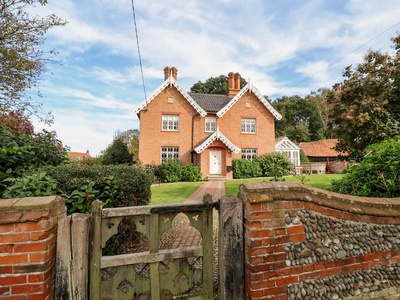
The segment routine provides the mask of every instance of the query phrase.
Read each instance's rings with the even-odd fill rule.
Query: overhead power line
[[[294,85],[289,88],[289,90],[308,80],[321,72],[326,70],[332,66],[333,65],[342,60],[348,56],[352,54],[358,50],[362,48],[379,37],[381,36],[395,27],[400,24],[400,22],[398,22],[392,26],[374,37],[356,48],[350,52],[338,59],[328,64],[325,68],[321,69],[313,74],[300,81]]]
[[[132,8],[132,14],[134,23],[136,38],[137,44],[137,48],[139,60],[140,69],[141,73],[142,82],[144,94],[144,99],[147,99],[147,95],[145,85],[142,62],[140,49],[138,33],[136,19],[135,13],[134,2],[135,1],[131,0]]]

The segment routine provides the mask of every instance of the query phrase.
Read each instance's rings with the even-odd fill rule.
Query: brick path
[[[202,202],[203,196],[206,194],[210,194],[215,201],[225,195],[225,181],[209,181],[202,184],[184,203],[193,202]],[[200,233],[194,228],[190,226],[189,222],[188,220],[184,226],[174,242],[172,248],[185,247],[192,246],[200,244]]]

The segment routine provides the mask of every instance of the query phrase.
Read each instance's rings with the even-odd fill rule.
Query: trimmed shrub
[[[202,179],[202,175],[198,167],[193,165],[194,164],[190,163],[186,165],[185,165],[183,170],[182,175],[181,181],[194,182],[201,181]]]
[[[256,161],[259,163],[262,172],[262,176],[267,177],[273,177],[272,181],[284,181],[283,176],[287,176],[287,175],[291,174],[293,166],[291,162],[288,160],[286,156],[280,153],[274,153],[270,153],[264,154],[258,157]]]
[[[233,178],[237,179],[242,178],[249,178],[260,177],[262,174],[261,167],[260,169],[260,164],[256,161],[253,162],[249,160],[245,159],[233,159],[232,162],[233,174]]]
[[[158,172],[159,178],[161,182],[165,182],[168,183],[181,181],[184,167],[184,164],[180,161],[176,159],[171,159],[164,161],[160,166]]]
[[[369,154],[359,163],[347,169],[345,176],[338,180],[332,181],[331,190],[340,193],[368,197],[400,197],[400,135],[398,137],[372,145],[368,148]]]
[[[153,174],[138,166],[119,165],[117,166],[111,165],[103,166],[99,165],[89,166],[62,165],[53,167],[46,167],[42,169],[58,183],[58,188],[67,200],[67,206],[70,212],[85,212],[90,211],[90,204],[96,199],[101,200],[106,207],[119,207],[143,205],[147,205],[151,197],[151,192],[150,187],[153,181]]]

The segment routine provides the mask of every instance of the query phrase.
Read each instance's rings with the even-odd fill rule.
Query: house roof
[[[209,145],[216,140],[219,140],[225,144],[231,151],[235,153],[239,153],[240,152],[240,148],[236,146],[225,136],[218,129],[213,133],[195,148],[194,151],[199,154],[200,153],[206,149]]]
[[[237,94],[221,109],[217,112],[217,116],[222,117],[239,99],[247,92],[252,93],[256,94],[255,95],[264,105],[272,114],[277,120],[281,120],[282,116],[279,112],[274,109],[273,107],[265,97],[261,95],[261,94],[256,87],[255,87],[250,83],[249,83]]]
[[[300,148],[288,138],[285,136],[286,137],[281,137],[276,139],[275,144],[275,149],[278,150],[300,150]]]
[[[205,94],[187,93],[171,75],[170,77],[163,82],[154,92],[132,109],[133,113],[138,113],[143,109],[168,86],[174,86],[182,95],[203,118],[207,113],[216,113],[218,117],[222,117],[246,92],[253,93],[258,98],[277,120],[280,120],[282,117],[279,112],[275,110],[271,104],[261,94],[253,85],[249,83],[237,94],[233,97],[226,95]]]
[[[233,97],[227,95],[209,94],[192,93],[188,93],[198,105],[200,105],[206,112],[211,113],[216,113],[219,111],[229,103]]]
[[[338,140],[336,139],[324,139],[326,140],[322,140],[311,142],[305,142],[299,143],[299,146],[307,156],[312,157],[336,157],[340,155],[346,155],[333,149],[337,144]]]
[[[92,158],[88,151],[86,152],[70,152],[69,150],[68,155],[70,157],[81,159],[83,159]]]
[[[173,77],[174,76],[171,76],[163,82],[155,91],[144,100],[132,109],[134,113],[138,113],[148,105],[155,98],[168,86],[173,86],[181,93],[183,97],[187,99],[188,101],[199,114],[204,117],[207,114],[205,110],[198,105],[193,99],[179,84]]]

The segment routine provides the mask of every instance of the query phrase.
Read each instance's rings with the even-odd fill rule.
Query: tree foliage
[[[117,131],[116,136],[122,138],[127,147],[129,152],[133,155],[132,159],[134,164],[139,162],[139,135],[140,133],[138,129],[132,129],[125,131],[121,132]]]
[[[221,94],[225,95],[228,94],[228,76],[224,75],[221,75],[217,77],[211,77],[207,79],[204,83],[200,81],[199,81],[192,86],[190,90],[194,93],[213,94]],[[241,78],[241,88],[243,88],[247,83],[245,79]]]
[[[39,95],[38,84],[42,73],[46,71],[46,65],[55,53],[53,50],[47,51],[41,47],[45,40],[45,34],[50,28],[66,24],[66,22],[54,15],[49,15],[45,17],[34,16],[28,9],[38,4],[43,6],[47,4],[47,0],[0,0],[0,112],[18,111],[39,116],[46,121],[45,117],[40,110],[40,105],[33,102],[26,91],[36,88]]]
[[[116,137],[112,143],[112,144],[108,146],[103,155],[102,160],[104,165],[111,165],[128,164],[132,164],[132,159],[133,155],[129,152],[127,146],[122,137]]]
[[[306,98],[296,95],[296,96],[277,98],[272,104],[276,110],[280,112],[282,116],[282,119],[276,122],[276,136],[286,136],[291,140],[295,142],[303,142],[319,140],[325,138],[324,125],[321,116],[313,102]]]
[[[371,50],[365,56],[363,62],[355,67],[348,66],[343,73],[345,80],[339,83],[334,86],[334,93],[328,97],[328,101],[331,108],[329,114],[330,126],[335,132],[339,139],[337,150],[350,152],[355,157],[361,158],[367,146],[394,137],[400,133],[400,35],[392,39],[394,43],[395,53],[391,54]]]
[[[359,196],[376,197],[400,197],[400,136],[372,145],[368,147],[369,153],[360,163],[350,168],[346,173],[344,177],[339,180],[332,183],[331,189],[339,193],[348,194]]]

